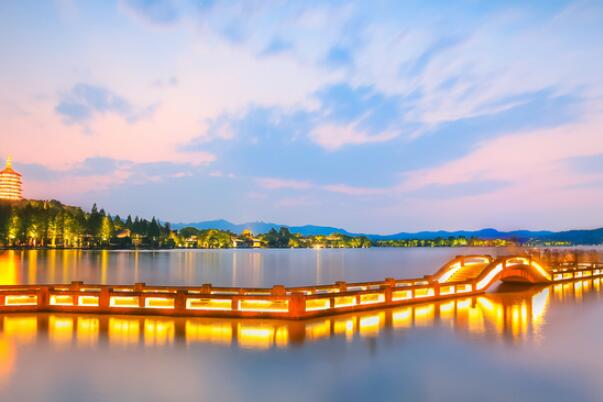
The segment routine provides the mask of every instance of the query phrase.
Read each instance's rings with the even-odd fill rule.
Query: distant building
[[[7,157],[6,166],[4,170],[0,171],[0,199],[9,200],[22,200],[22,186],[21,175],[12,168],[12,161],[11,157]]]
[[[120,239],[127,238],[132,236],[131,231],[130,229],[126,228],[125,229],[119,230],[119,231],[115,233],[115,237]]]

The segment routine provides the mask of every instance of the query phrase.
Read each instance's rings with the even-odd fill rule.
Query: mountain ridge
[[[339,233],[350,236],[365,236],[373,241],[384,240],[406,240],[410,239],[427,240],[438,238],[457,237],[463,236],[468,238],[473,237],[484,239],[516,239],[520,241],[534,240],[549,241],[568,241],[574,244],[603,244],[603,228],[589,229],[576,229],[563,231],[529,230],[500,231],[493,228],[485,228],[477,230],[465,230],[449,231],[441,230],[435,231],[401,232],[384,235],[355,232],[351,232],[344,229],[330,226],[308,225],[295,226],[259,221],[236,224],[224,219],[218,219],[191,223],[180,223],[172,224],[173,229],[180,229],[186,227],[194,227],[198,229],[217,229],[230,231],[234,233],[240,233],[244,230],[250,230],[253,234],[266,233],[273,228],[277,230],[281,227],[286,227],[293,233],[304,235],[329,235],[333,233]]]

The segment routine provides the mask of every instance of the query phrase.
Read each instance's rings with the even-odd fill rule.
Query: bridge
[[[559,262],[549,266],[531,256],[508,256],[495,258],[488,255],[467,255],[456,257],[440,268],[435,274],[413,279],[401,279],[387,278],[382,281],[354,283],[338,282],[333,284],[298,287],[286,287],[278,284],[270,288],[213,287],[210,283],[199,286],[148,286],[142,282],[131,285],[91,285],[76,281],[66,285],[10,285],[0,286],[0,313],[29,312],[44,312],[180,316],[301,319],[416,303],[432,302],[450,298],[472,296],[484,293],[498,282],[508,282],[534,284],[546,284],[603,276],[603,263]]]

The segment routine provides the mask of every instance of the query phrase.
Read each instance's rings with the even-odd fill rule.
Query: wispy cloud
[[[180,19],[180,13],[175,2],[171,0],[120,0],[120,4],[124,10],[126,10],[141,19],[150,23],[163,25],[168,24],[172,24],[176,22]]]
[[[64,118],[67,123],[72,124],[83,124],[89,122],[95,115],[104,114],[115,114],[121,116],[129,122],[133,123],[152,114],[156,106],[149,106],[142,108],[136,108],[125,98],[103,87],[84,83],[80,83],[75,85],[66,93],[62,95],[60,101],[56,106],[55,111]]]
[[[289,189],[300,190],[309,189],[312,185],[309,181],[290,180],[292,179],[271,178],[265,177],[256,179],[256,181],[260,187],[273,190],[278,189]]]
[[[44,5],[48,18],[40,19],[19,2],[4,3],[0,23],[14,40],[1,42],[0,111],[2,147],[22,163],[28,190],[48,191],[102,188],[114,193],[114,204],[131,196],[147,209],[156,198],[158,213],[195,215],[199,210],[258,215],[245,217],[287,221],[286,216],[347,226],[350,219],[361,229],[386,225],[443,226],[466,222],[494,225],[505,210],[534,222],[590,222],[603,201],[599,169],[603,104],[603,58],[599,57],[603,34],[603,7],[596,2],[541,2],[537,6],[524,2],[492,2],[475,8],[467,3],[378,1],[373,3],[330,1],[312,2],[157,0],[121,0],[117,2],[80,2],[67,19],[61,6]],[[165,200],[179,191],[187,195],[175,213]],[[582,195],[571,212],[566,208],[574,190]],[[282,200],[278,216],[269,200]],[[259,193],[263,199],[238,196]]]
[[[327,124],[313,129],[310,133],[310,138],[319,145],[330,151],[334,151],[346,145],[357,145],[383,142],[395,139],[398,133],[390,132],[384,132],[372,135],[358,130],[354,125],[340,126],[339,125]]]

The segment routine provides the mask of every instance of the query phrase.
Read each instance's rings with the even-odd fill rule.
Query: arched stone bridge
[[[90,285],[79,282],[63,285],[10,285],[0,286],[0,313],[21,312],[47,312],[189,316],[251,317],[289,319],[299,319],[414,303],[437,301],[448,298],[473,296],[485,292],[499,281],[538,284],[587,279],[601,282],[603,273],[603,263],[567,263],[549,267],[537,260],[527,256],[510,256],[494,258],[488,255],[468,255],[456,257],[444,265],[433,275],[428,275],[422,278],[404,279],[387,278],[382,281],[355,283],[338,282],[333,284],[299,287],[286,287],[278,284],[270,288],[234,288],[214,287],[210,284],[183,287],[165,286],[146,286],[143,282],[132,285]]]
[[[433,277],[438,283],[443,284],[467,281],[471,281],[475,286],[475,290],[481,291],[485,291],[497,281],[527,283],[545,283],[552,282],[552,271],[544,267],[542,263],[529,257],[519,256],[514,256],[500,257],[495,259],[487,255],[470,255],[468,256],[459,256],[454,259],[443,266]]]

